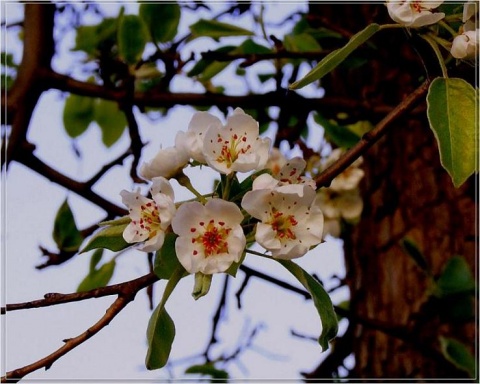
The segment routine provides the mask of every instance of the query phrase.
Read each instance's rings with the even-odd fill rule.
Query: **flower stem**
[[[428,43],[429,43],[433,50],[437,58],[442,71],[443,76],[444,78],[448,78],[448,74],[444,59],[441,53],[437,42],[432,36],[428,35],[419,35]]]
[[[229,200],[232,182],[235,176],[235,172],[232,172],[226,176],[225,181],[225,185],[223,186],[222,193],[222,197],[223,199],[228,201]]]
[[[178,175],[177,180],[179,184],[185,187],[196,196],[196,197],[200,202],[204,204],[207,202],[206,198],[195,189],[191,183],[191,182],[188,176],[186,176],[182,171],[182,175]]]
[[[453,37],[457,36],[457,33],[449,24],[442,20],[441,19],[438,23],[438,24],[449,32]]]

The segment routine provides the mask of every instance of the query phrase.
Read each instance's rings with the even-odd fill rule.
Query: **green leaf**
[[[93,234],[93,235],[85,247],[80,251],[83,253],[94,249],[101,248],[108,249],[115,252],[122,250],[132,245],[126,242],[123,237],[123,232],[128,224],[121,224],[123,225],[107,226],[103,227]]]
[[[321,51],[321,47],[314,37],[307,33],[302,33],[300,34],[289,34],[284,37],[284,44],[286,49],[291,52],[317,52]]]
[[[362,138],[355,133],[346,126],[342,126],[332,121],[325,118],[318,113],[313,113],[314,121],[320,125],[324,128],[325,136],[327,140],[336,145],[343,148],[350,148],[354,146]]]
[[[274,259],[285,267],[307,290],[311,294],[313,301],[321,319],[322,327],[322,332],[318,340],[323,350],[326,351],[329,347],[328,342],[334,338],[338,331],[338,322],[337,317],[334,311],[332,302],[328,294],[320,283],[298,265],[289,260]]]
[[[94,271],[99,262],[100,262],[103,255],[104,250],[102,249],[97,249],[92,255],[90,262],[89,271],[90,272]]]
[[[254,35],[254,33],[246,29],[233,25],[221,22],[214,20],[209,20],[201,19],[190,26],[190,30],[193,38],[204,37],[211,37],[216,39],[221,37],[232,36],[249,36]]]
[[[90,271],[88,275],[84,278],[78,287],[76,292],[83,292],[102,287],[107,286],[113,275],[116,264],[113,258],[112,260],[104,264],[98,269],[94,269]]]
[[[84,239],[76,225],[73,214],[66,199],[57,212],[54,223],[53,234],[53,238],[58,247],[59,251],[76,252],[79,248]]]
[[[146,44],[149,38],[149,33],[146,25],[140,17],[136,15],[124,15],[121,19],[119,24],[117,37],[119,56],[128,64],[132,65],[138,63],[142,56]]]
[[[288,89],[299,89],[321,78],[330,72],[346,59],[349,55],[372,36],[380,29],[380,25],[373,23],[368,26],[364,29],[353,36],[345,46],[332,52],[323,59],[304,77],[300,80],[290,85]]]
[[[162,300],[154,311],[149,321],[147,329],[147,333],[148,349],[145,363],[147,369],[152,370],[162,368],[167,363],[175,335],[175,329],[174,322],[165,310],[165,304],[179,281],[187,274],[183,267],[179,266],[172,275],[168,282],[163,295]]]
[[[102,132],[102,141],[107,148],[113,145],[122,135],[127,125],[127,121],[123,112],[118,107],[118,103],[108,100],[98,99],[94,106],[94,119],[99,126]]]
[[[179,22],[180,22],[181,12],[180,6],[176,3],[142,3],[139,8],[139,15],[144,21],[147,26],[153,41],[162,43],[170,41],[174,39],[177,33]]]
[[[84,133],[94,118],[94,98],[71,94],[66,98],[63,114],[63,119],[64,127],[68,135],[73,138],[77,137]]]
[[[439,339],[443,356],[450,362],[459,369],[464,371],[468,373],[470,377],[474,378],[476,371],[476,361],[475,359],[464,344],[454,339],[441,336],[439,336]]]
[[[207,363],[202,365],[194,365],[186,369],[185,374],[198,374],[203,375],[210,376],[218,382],[223,382],[220,380],[225,380],[229,378],[229,375],[227,371],[218,369],[211,363]]]
[[[430,268],[423,254],[414,241],[406,237],[401,240],[401,245],[404,250],[415,262],[425,273],[431,274]]]
[[[427,113],[430,126],[435,135],[439,148],[441,163],[451,177],[455,187],[459,187],[476,169],[476,156],[478,124],[475,114],[475,109],[478,104],[478,96],[476,90],[468,83],[462,79],[456,78],[437,78],[431,82],[427,97]]]
[[[441,274],[437,280],[434,295],[441,298],[451,295],[462,293],[473,293],[475,289],[475,282],[468,264],[464,258],[460,256],[452,256],[446,263]]]
[[[255,54],[263,54],[272,53],[273,51],[269,48],[263,45],[257,43],[251,39],[247,39],[237,48],[237,50],[238,51],[234,53]]]
[[[161,302],[155,310],[150,318],[147,330],[148,348],[146,359],[146,369],[151,370],[162,368],[167,363],[175,335],[176,332],[174,323]]]
[[[76,51],[84,51],[90,56],[96,56],[100,51],[108,48],[109,50],[113,46],[116,41],[117,18],[105,18],[102,22],[97,25],[87,26],[81,26],[77,28],[76,34],[75,47],[71,50]]]
[[[188,73],[188,76],[193,77],[198,76],[202,81],[206,81],[210,79],[216,75],[228,66],[232,62],[224,61],[226,62],[221,62],[210,59],[200,59],[195,65]],[[234,51],[237,47],[229,45],[221,47],[212,52],[224,53],[228,53]]]
[[[181,265],[177,257],[175,249],[175,242],[178,236],[173,233],[168,233],[165,237],[164,243],[161,248],[156,252],[154,262],[154,266],[153,268],[154,272],[159,279],[170,279],[176,269],[178,269]]]
[[[126,215],[119,218],[111,220],[104,221],[99,223],[98,225],[101,226],[113,226],[118,225],[129,224],[131,221],[131,219],[129,215]]]

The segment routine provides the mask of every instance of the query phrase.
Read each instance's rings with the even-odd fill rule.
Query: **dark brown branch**
[[[65,294],[59,293],[49,293],[45,294],[43,299],[20,303],[8,304],[4,307],[1,308],[1,314],[5,314],[6,312],[20,310],[38,308],[86,300],[93,298],[98,298],[107,296],[123,294],[124,292],[128,292],[134,289],[140,290],[152,284],[158,280],[158,277],[153,273],[149,273],[133,280],[88,291]]]
[[[124,160],[129,156],[133,153],[132,152],[130,148],[122,154],[117,158],[106,164],[93,176],[87,181],[84,183],[90,187],[91,187],[113,167],[117,165],[122,165]]]
[[[25,143],[19,150],[18,154],[16,155],[15,160],[50,180],[75,193],[102,208],[107,211],[109,217],[119,216],[123,216],[127,214],[126,210],[114,204],[92,191],[88,183],[84,183],[71,179],[47,165],[34,155],[32,147]]]
[[[275,278],[270,275],[266,275],[243,264],[238,268],[241,270],[247,275],[257,277],[274,284],[282,288],[304,296],[305,299],[310,299],[312,295],[305,290],[296,287],[292,285],[281,280]]]
[[[292,59],[301,59],[318,60],[323,58],[331,52],[331,50],[327,50],[314,52],[296,52],[281,50],[277,52],[258,54],[234,54],[215,51],[207,51],[201,53],[202,58],[208,60],[213,60],[222,62],[242,59],[245,61],[239,66],[244,67],[252,65],[260,61],[269,60],[289,58]]]
[[[100,297],[108,295],[117,294],[117,298],[107,310],[104,316],[91,327],[76,337],[64,340],[64,345],[49,355],[33,363],[6,373],[4,377],[1,378],[1,382],[16,382],[30,373],[42,368],[49,369],[55,361],[93,336],[109,324],[123,309],[123,308],[135,298],[137,292],[158,280],[154,274],[150,273],[134,280],[119,284],[82,293],[77,293],[65,295],[61,294],[47,294],[45,299],[35,302],[23,303],[23,308],[37,308],[42,306],[53,305],[68,302],[83,300],[87,298]],[[7,311],[12,310],[11,305],[7,305]]]
[[[24,31],[24,41],[22,59],[18,69],[18,74],[6,100],[2,101],[2,108],[5,101],[7,106],[5,121],[11,121],[12,130],[8,140],[6,151],[2,148],[2,153],[6,155],[1,157],[1,165],[7,165],[15,156],[18,149],[26,139],[31,117],[41,94],[46,88],[39,73],[40,69],[50,68],[50,63],[54,53],[53,29],[54,23],[55,4],[43,4],[27,3],[25,7],[25,15],[24,24],[29,26]]]
[[[430,82],[426,81],[406,98],[376,125],[372,130],[365,134],[357,144],[349,150],[337,161],[317,176],[315,180],[317,187],[328,186],[334,178],[346,169],[357,159],[363,154],[374,144],[392,127],[392,123],[397,120],[416,105],[427,92]]]
[[[233,106],[246,109],[251,108],[259,108],[273,106],[286,107],[308,111],[325,109],[342,112],[353,112],[362,114],[366,117],[377,116],[383,116],[392,110],[392,106],[382,105],[372,106],[362,101],[340,97],[306,98],[293,92],[281,91],[275,91],[262,94],[239,96],[232,96],[220,94],[202,93],[172,93],[165,91],[152,90],[144,93],[137,92],[133,96],[133,104],[141,108],[148,107],[163,107],[168,108],[180,105],[229,107]],[[121,89],[111,89],[98,85],[75,80],[68,76],[49,71],[43,74],[48,80],[50,88],[85,96],[96,97],[120,102],[127,97],[126,91]]]

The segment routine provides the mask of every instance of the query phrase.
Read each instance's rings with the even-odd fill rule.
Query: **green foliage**
[[[97,249],[93,254],[91,258],[90,266],[88,275],[84,278],[77,288],[77,292],[82,292],[106,286],[109,282],[113,275],[116,264],[114,259],[104,264],[98,269],[96,267],[100,261],[102,257],[104,249]]]
[[[352,37],[346,45],[332,52],[328,55],[300,80],[295,82],[288,87],[291,89],[299,89],[311,83],[320,79],[330,72],[346,59],[351,53],[375,34],[380,29],[380,25],[373,23]]]
[[[186,369],[185,374],[198,374],[208,376],[212,376],[210,377],[216,381],[213,382],[227,382],[229,375],[227,371],[215,368],[214,363],[208,363],[201,365],[194,365]]]
[[[314,113],[313,115],[314,121],[320,125],[324,128],[325,136],[328,141],[338,146],[338,147],[347,148],[347,149],[352,147],[359,141],[361,137],[348,127],[344,126],[338,125],[335,121],[324,118],[320,113]]]
[[[190,30],[193,38],[204,37],[211,37],[215,39],[222,37],[233,36],[249,36],[254,35],[254,33],[246,29],[233,25],[226,23],[221,22],[214,20],[209,20],[201,19],[190,26]]]
[[[179,22],[180,22],[181,12],[180,6],[176,3],[141,3],[139,9],[139,16],[143,19],[149,30],[152,41],[160,43],[168,42],[174,39],[177,33]]]
[[[125,115],[118,107],[117,103],[109,100],[97,99],[94,106],[94,119],[99,126],[102,132],[102,141],[107,148],[112,146],[116,142],[117,142],[123,133],[127,125],[127,121]]]
[[[85,132],[94,118],[94,107],[95,99],[74,94],[70,94],[66,99],[63,114],[63,124],[68,135],[73,138],[80,136],[81,134]]]
[[[117,22],[117,18],[106,18],[99,23],[99,24],[91,26],[79,26],[77,29],[75,44],[73,51],[85,51],[89,56],[94,57],[98,55],[101,50],[107,47],[111,47],[116,42]]]
[[[147,330],[148,350],[145,363],[147,369],[152,370],[162,368],[167,362],[170,354],[171,348],[176,332],[174,323],[161,302],[153,313],[150,319]]]
[[[77,228],[74,217],[67,200],[66,199],[57,212],[54,223],[53,234],[53,238],[59,250],[69,252],[76,252],[79,248],[84,238]]]
[[[167,363],[175,335],[175,326],[173,321],[166,311],[165,304],[179,281],[187,274],[183,267],[179,266],[174,272],[168,282],[161,301],[152,314],[147,329],[147,334],[148,348],[145,362],[147,369],[152,370],[162,368]]]
[[[128,64],[133,65],[139,62],[142,56],[145,46],[149,39],[149,32],[147,26],[143,20],[143,19],[136,15],[125,15],[120,18],[117,36],[117,38],[119,57]]]
[[[313,36],[307,33],[302,33],[298,34],[290,34],[285,36],[284,41],[284,45],[287,50],[293,52],[317,52],[321,51],[321,46]]]
[[[435,297],[436,296],[440,298],[462,293],[473,293],[475,289],[475,280],[465,259],[460,256],[454,256],[448,260],[443,269],[441,274],[436,281]]]
[[[478,129],[478,124],[475,114],[475,109],[478,104],[478,94],[472,86],[461,78],[437,78],[431,83],[427,97],[427,113],[430,126],[434,133],[439,147],[441,164],[447,171],[456,187],[461,186],[464,182],[476,169],[476,152],[478,144],[476,136]]]
[[[322,326],[322,332],[318,340],[323,350],[326,351],[329,346],[328,342],[336,336],[338,329],[338,321],[330,298],[328,294],[320,283],[298,265],[289,260],[274,259],[286,268],[305,288],[310,293],[321,320]]]
[[[81,250],[81,254],[82,253],[95,249],[100,248],[108,249],[112,251],[120,251],[132,245],[124,241],[123,234],[123,230],[127,227],[128,223],[124,224],[112,225],[105,226],[96,231],[90,239],[86,246]]]
[[[164,243],[161,249],[158,250],[155,255],[153,271],[159,279],[170,279],[175,271],[176,270],[181,267],[181,265],[177,257],[175,249],[175,242],[178,236],[173,233],[168,233],[165,237]]]
[[[112,101],[101,99],[97,99],[71,94],[66,98],[63,114],[63,120],[65,129],[68,135],[73,138],[78,137],[86,131],[92,122],[96,121],[102,131],[102,141],[107,148],[111,147],[122,135],[127,125],[126,117],[122,111],[118,109],[118,104]]]
[[[440,336],[439,339],[443,356],[451,363],[458,368],[468,373],[468,375],[473,379],[476,375],[476,361],[475,359],[464,344],[454,339]]]

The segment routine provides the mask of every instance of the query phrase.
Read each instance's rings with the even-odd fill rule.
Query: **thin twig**
[[[54,362],[93,336],[105,327],[122,311],[125,306],[135,298],[137,292],[142,289],[158,280],[154,274],[150,273],[139,278],[123,283],[93,290],[88,292],[63,295],[64,294],[47,294],[45,299],[34,302],[26,303],[19,305],[7,305],[7,311],[18,309],[33,308],[82,300],[89,298],[117,294],[117,298],[102,317],[92,326],[76,337],[64,340],[64,345],[49,355],[33,363],[17,369],[7,372],[5,376],[1,378],[1,382],[16,382],[30,373],[42,368],[49,369]]]
[[[6,306],[1,308],[1,313],[2,315],[8,312],[19,310],[38,308],[86,300],[89,299],[121,294],[122,292],[135,289],[139,290],[144,288],[157,281],[158,277],[153,273],[149,273],[138,278],[126,282],[99,288],[84,292],[78,292],[66,294],[58,293],[49,293],[45,294],[43,299],[20,303],[7,304]]]
[[[399,119],[405,113],[413,107],[427,92],[430,82],[426,81],[405,99],[396,107],[370,131],[364,135],[360,141],[353,147],[349,150],[337,161],[317,176],[315,180],[317,187],[328,186],[334,178],[346,169],[357,159],[361,156],[391,128],[393,122]]]

